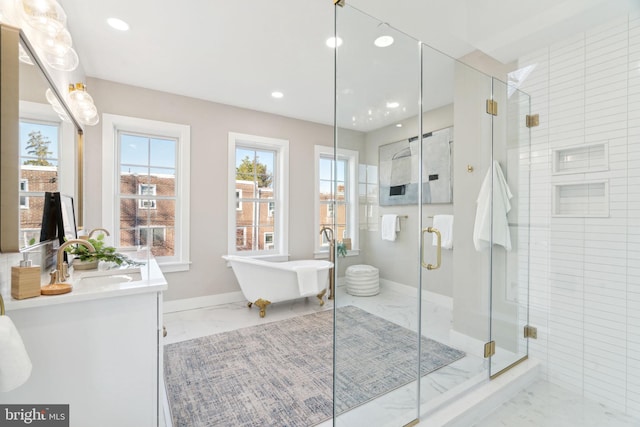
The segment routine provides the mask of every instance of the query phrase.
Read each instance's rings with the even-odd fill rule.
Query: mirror
[[[2,144],[0,188],[1,211],[0,216],[0,252],[12,252],[28,250],[32,246],[40,243],[40,238],[45,192],[59,192],[76,200],[76,224],[82,224],[81,148],[82,130],[71,114],[46,70],[34,53],[34,49],[21,31],[3,25],[1,29],[2,80],[0,90],[2,97],[2,130],[0,137]],[[55,110],[51,103],[57,103]]]

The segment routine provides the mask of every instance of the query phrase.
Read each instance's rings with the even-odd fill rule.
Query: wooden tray
[[[72,284],[66,284],[59,283],[47,285],[41,288],[41,295],[57,295],[71,292],[72,288]]]

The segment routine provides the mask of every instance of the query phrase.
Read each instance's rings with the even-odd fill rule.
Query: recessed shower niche
[[[608,143],[593,144],[559,148],[553,150],[553,175],[603,171],[608,170]]]

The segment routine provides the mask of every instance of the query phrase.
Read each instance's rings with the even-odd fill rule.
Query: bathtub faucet
[[[333,237],[334,235],[332,228],[327,226],[323,226],[320,231],[320,234],[324,236],[329,242],[329,260],[335,267],[335,242]],[[328,299],[333,301],[334,297],[334,267],[331,267],[329,271],[329,294]]]
[[[320,231],[320,234],[324,234],[324,236],[332,245],[333,239],[333,232],[332,228],[327,226],[323,226]]]

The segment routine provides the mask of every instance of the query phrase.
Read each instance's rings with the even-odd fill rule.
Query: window
[[[323,227],[331,227],[336,242],[342,241],[346,238],[351,238],[351,253],[357,253],[358,247],[358,190],[357,186],[358,156],[357,151],[340,149],[336,152],[338,157],[334,159],[334,151],[332,147],[316,145],[315,149],[316,179],[316,224],[318,224],[318,231],[314,231],[316,246],[316,254],[326,253],[329,249],[329,243],[324,234],[320,234],[319,230]]]
[[[75,143],[64,144],[60,141],[74,141],[75,133],[73,126],[69,123],[64,123],[48,104],[43,104],[24,101],[20,101],[19,138],[20,151],[18,160],[20,167],[19,185],[20,227],[21,248],[39,242],[44,202],[44,192],[58,192],[76,197],[75,176]]]
[[[242,190],[240,189],[236,189],[236,209],[237,211],[241,211],[242,209],[242,201],[241,203],[242,195]]]
[[[140,245],[149,247],[164,272],[188,270],[189,260],[189,169],[190,131],[189,126],[134,118],[103,114],[103,170],[109,175],[103,179],[103,220],[108,227],[114,230],[114,245],[123,247]]]
[[[272,257],[279,259],[287,259],[288,247],[287,213],[288,199],[288,141],[244,134],[229,133],[229,194],[228,253],[251,256]]]
[[[21,177],[19,184],[20,197],[19,200],[19,205],[21,209],[28,209],[29,207],[29,197],[22,195],[29,191],[28,184],[28,179],[22,179]]]
[[[141,195],[156,196],[156,184],[138,184],[138,194]],[[139,209],[156,209],[156,199],[139,199],[138,204]]]
[[[265,232],[264,235],[264,242],[263,242],[265,250],[266,249],[272,249],[273,247],[273,238],[274,236],[272,232]]]
[[[138,245],[143,246],[149,246],[153,248],[164,248],[167,244],[167,228],[164,227],[142,226],[138,228]]]
[[[322,194],[321,196],[321,205],[324,205],[325,208],[323,209],[326,213],[325,214],[325,221],[323,225],[328,225],[332,224],[334,216],[334,208],[333,204],[329,203],[331,199],[330,194],[327,199],[322,200]]]

